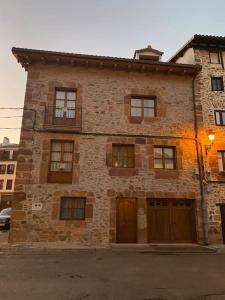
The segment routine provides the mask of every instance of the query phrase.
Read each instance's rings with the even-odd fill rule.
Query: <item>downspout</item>
[[[192,98],[193,102],[194,118],[195,141],[196,149],[197,159],[199,174],[199,181],[201,200],[202,221],[203,231],[203,241],[205,245],[209,245],[208,230],[208,218],[207,207],[204,194],[204,170],[203,159],[202,146],[200,142],[198,140],[198,132],[197,113],[196,108],[195,87],[195,81],[197,74],[195,74],[192,80]],[[200,150],[199,148],[200,145]]]

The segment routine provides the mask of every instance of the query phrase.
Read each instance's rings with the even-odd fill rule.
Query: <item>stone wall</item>
[[[220,203],[225,203],[225,178],[224,174],[219,173],[217,158],[217,150],[225,150],[225,133],[224,126],[216,126],[215,121],[215,117],[214,110],[225,110],[225,93],[222,91],[212,91],[211,82],[211,76],[215,77],[220,76],[225,76],[224,68],[222,64],[211,64],[209,58],[209,50],[199,50],[195,49],[195,59],[197,63],[202,65],[202,70],[198,75],[196,79],[196,101],[202,110],[203,122],[199,124],[200,140],[203,146],[203,153],[207,178],[207,183],[205,186],[205,195],[208,207],[209,223],[209,240],[213,243],[222,243],[222,237],[221,222],[220,209],[218,205]],[[205,146],[209,144],[207,134],[210,129],[214,131],[215,135],[215,141],[211,148],[206,155]]]
[[[198,167],[197,163],[194,136],[194,121],[192,97],[192,78],[187,76],[179,76],[172,73],[139,73],[89,68],[85,68],[45,65],[35,65],[29,67],[25,103],[25,108],[18,161],[15,198],[13,207],[12,226],[10,233],[10,242],[51,242],[55,241],[72,242],[81,245],[106,245],[110,242],[116,242],[116,225],[115,205],[117,197],[134,197],[138,199],[138,243],[147,242],[146,207],[146,198],[173,198],[196,199],[196,213],[198,241],[203,242],[199,184],[199,180],[194,174]],[[66,131],[54,131],[54,127],[47,130],[44,125],[44,114],[45,106],[53,103],[54,95],[53,91],[57,87],[69,87],[76,88],[79,95],[79,102],[82,107],[82,131],[77,133]],[[50,143],[51,139],[70,140],[74,142],[73,184],[59,184],[47,183],[47,177],[50,155]],[[137,123],[132,121],[129,116],[129,98],[132,94],[157,96],[157,116]],[[129,172],[112,168],[110,161],[112,143],[127,143],[135,145],[135,172]],[[61,196],[77,196],[86,197],[86,219],[81,221],[67,221],[59,219],[60,200]],[[177,146],[177,170],[155,170],[153,164],[153,145]],[[39,211],[32,211],[33,203],[41,203],[43,208]]]

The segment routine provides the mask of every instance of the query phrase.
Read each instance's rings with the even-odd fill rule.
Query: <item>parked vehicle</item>
[[[1,210],[0,215],[0,230],[7,229],[11,228],[10,227],[11,217],[11,210],[13,209],[9,208],[4,208],[6,209]]]

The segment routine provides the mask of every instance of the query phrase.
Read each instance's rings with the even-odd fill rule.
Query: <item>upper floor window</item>
[[[225,170],[225,151],[219,151],[217,152],[218,160],[218,164],[219,172],[224,172]]]
[[[61,200],[61,204],[60,217],[61,219],[70,220],[74,219],[75,220],[81,220],[85,219],[85,204],[86,200],[85,198],[71,197],[63,197]]]
[[[215,117],[216,125],[225,125],[225,111],[215,111]]]
[[[13,155],[14,151],[12,150],[4,150],[3,154],[2,155],[2,160],[12,160],[14,158]]]
[[[6,165],[5,164],[1,164],[0,167],[0,174],[5,174],[6,170]]]
[[[159,169],[174,169],[176,168],[175,157],[175,147],[165,147],[157,146],[155,147],[154,148],[154,168]]]
[[[11,180],[7,180],[6,185],[6,190],[11,190],[13,185],[13,180],[9,179]]]
[[[0,180],[0,190],[3,190],[4,188],[4,180]]]
[[[224,91],[223,78],[224,77],[211,77],[212,91]]]
[[[155,98],[145,97],[146,98],[136,97],[131,97],[131,116],[138,117],[146,118],[147,117],[153,117],[156,115],[155,106]]]
[[[113,144],[112,147],[112,165],[113,167],[124,168],[134,168],[135,166],[134,146],[135,145],[129,145]]]
[[[15,169],[15,165],[13,164],[8,164],[7,167],[7,174],[13,174]]]
[[[220,64],[220,57],[219,52],[211,52],[210,50],[209,54],[210,58],[210,63],[215,64]]]
[[[72,90],[56,90],[55,106],[55,117],[58,118],[62,118],[73,119],[75,118],[76,98],[76,91]]]
[[[70,141],[52,141],[51,146],[51,154],[49,170],[48,181],[50,182],[67,183],[71,183],[72,181],[73,158],[73,155],[74,143]]]

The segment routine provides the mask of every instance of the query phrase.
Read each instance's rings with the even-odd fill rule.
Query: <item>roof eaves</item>
[[[168,62],[145,61],[127,58],[123,58],[104,56],[90,55],[84,54],[80,54],[61,52],[43,50],[39,50],[23,48],[17,48],[13,47],[12,52],[17,59],[20,64],[27,69],[28,65],[32,63],[33,58],[45,59],[46,58],[50,59],[55,59],[56,57],[64,59],[73,60],[86,61],[94,62],[100,64],[111,64],[111,66],[122,65],[126,65],[129,67],[130,65],[139,66],[144,70],[149,67],[153,67],[153,69],[157,70],[161,70],[165,68],[171,69],[173,71],[177,71],[185,68],[191,72],[197,72],[198,67],[191,65],[180,64]]]

